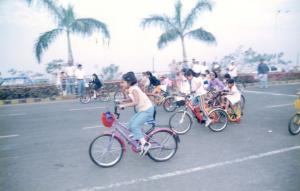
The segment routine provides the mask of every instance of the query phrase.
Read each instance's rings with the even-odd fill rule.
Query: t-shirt
[[[137,91],[139,98],[139,102],[136,107],[139,112],[141,111],[145,111],[149,109],[149,108],[153,106],[152,105],[151,101],[145,93],[136,85],[129,87],[129,96],[133,101],[134,99],[133,92],[134,90]]]
[[[229,75],[233,78],[237,76],[237,66],[235,65],[231,65],[231,63],[228,67],[229,72],[228,70]]]

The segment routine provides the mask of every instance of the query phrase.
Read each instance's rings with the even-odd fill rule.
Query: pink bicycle
[[[126,150],[126,142],[130,145],[133,152],[135,153],[139,153],[141,149],[140,146],[139,141],[133,138],[131,132],[125,125],[121,123],[117,120],[121,114],[118,113],[118,109],[115,105],[115,111],[113,115],[111,112],[102,113],[102,119],[107,117],[107,116],[111,119],[107,125],[107,121],[101,121],[105,127],[112,128],[112,132],[103,134],[95,138],[91,143],[89,149],[89,155],[92,161],[97,165],[101,167],[111,167],[117,164],[121,160],[123,155]],[[161,162],[166,161],[172,158],[175,154],[178,148],[179,138],[177,134],[168,128],[161,128],[155,127],[154,128],[155,124],[154,119],[146,123],[151,125],[151,129],[144,133],[145,138],[147,142],[151,143],[151,146],[146,155],[147,155],[153,160],[157,162]]]

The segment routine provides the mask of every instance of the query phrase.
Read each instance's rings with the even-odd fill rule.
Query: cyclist
[[[151,144],[147,142],[146,141],[142,133],[141,129],[143,125],[146,121],[150,120],[153,118],[154,108],[150,100],[144,92],[139,88],[137,84],[137,80],[135,74],[132,72],[128,72],[122,76],[122,86],[126,88],[128,91],[129,98],[126,100],[121,101],[120,105],[118,106],[121,108],[129,107],[133,107],[135,106],[138,112],[135,114],[133,116],[130,120],[128,125],[135,139],[140,141],[141,146],[141,150],[140,155],[143,156],[146,154],[151,146]]]
[[[208,86],[209,91],[211,89],[213,89],[218,91],[222,91],[225,87],[224,84],[220,81],[216,72],[214,71],[210,73],[210,78]]]
[[[97,75],[97,74],[94,73],[92,76],[93,78],[91,82],[89,83],[91,83],[94,90],[93,91],[94,93],[93,98],[96,99],[98,90],[103,86],[103,85],[99,79]]]
[[[161,85],[160,80],[159,80],[154,76],[153,75],[149,70],[148,72],[147,70],[146,75],[148,78],[150,83],[149,86],[153,86],[154,88],[154,90],[150,93],[147,95],[153,95],[153,96],[157,95],[161,92],[160,85]]]
[[[236,87],[235,83],[233,79],[228,79],[227,82],[227,91],[222,94],[224,94],[223,101],[223,105],[225,102],[225,110],[227,111],[230,104],[231,104],[232,107],[237,103],[239,102],[241,98],[241,94],[237,87]],[[226,103],[224,98],[228,99]]]
[[[211,121],[209,117],[207,117],[208,115],[207,111],[205,110],[204,103],[204,96],[205,96],[207,92],[204,87],[204,83],[202,78],[191,69],[188,69],[184,74],[189,83],[190,93],[195,93],[195,96],[192,101],[193,106],[195,106],[195,111],[198,112],[202,111],[205,119],[205,125],[206,127],[210,125]],[[203,121],[198,121],[201,122]],[[198,106],[200,107],[197,107]]]

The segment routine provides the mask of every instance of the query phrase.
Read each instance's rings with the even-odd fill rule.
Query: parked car
[[[33,81],[30,78],[26,77],[9,77],[7,78],[3,78],[2,82],[1,82],[0,86],[5,86],[20,85],[33,85]]]

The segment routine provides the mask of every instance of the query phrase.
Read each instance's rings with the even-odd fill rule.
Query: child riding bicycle
[[[94,93],[93,98],[96,99],[98,90],[103,86],[97,75],[95,73],[91,76],[93,76],[92,82],[91,80],[90,82],[92,86],[93,90]]]
[[[132,118],[130,120],[128,126],[131,131],[132,131],[134,138],[140,142],[141,146],[141,150],[140,155],[143,156],[146,154],[151,146],[151,144],[145,140],[144,136],[143,136],[141,128],[145,122],[152,119],[153,118],[154,108],[150,100],[144,92],[138,87],[137,83],[137,79],[134,73],[132,72],[128,72],[122,76],[122,80],[121,85],[125,88],[126,88],[128,92],[129,98],[121,101],[118,107],[121,108],[129,107],[133,107],[135,106],[138,112],[134,114]]]
[[[227,91],[223,93],[223,104],[225,104],[225,110],[227,111],[230,105],[231,107],[232,105],[232,109],[238,102],[240,102],[241,97],[241,93],[240,92],[236,86],[234,80],[230,78],[230,79],[227,80]],[[225,97],[228,100],[226,101],[225,102]]]

